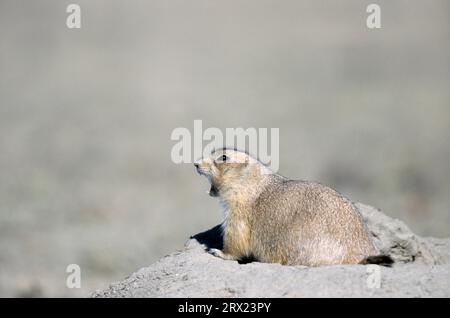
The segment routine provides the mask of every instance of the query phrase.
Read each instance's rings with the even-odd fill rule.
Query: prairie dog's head
[[[199,174],[204,176],[209,180],[211,187],[209,192],[210,196],[216,197],[230,190],[236,190],[240,187],[244,187],[252,183],[258,182],[263,174],[267,174],[270,170],[256,159],[244,152],[232,149],[222,148],[223,149],[214,150],[209,157],[203,158],[195,163],[194,164]]]

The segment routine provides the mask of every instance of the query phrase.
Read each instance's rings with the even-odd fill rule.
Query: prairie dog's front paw
[[[225,259],[224,254],[221,250],[215,248],[211,248],[207,250],[208,254],[209,252],[210,254],[220,258]]]
[[[215,256],[225,260],[235,260],[235,256],[234,258],[232,255],[224,253],[223,251],[215,248],[211,248],[207,250],[208,252],[209,253]]]

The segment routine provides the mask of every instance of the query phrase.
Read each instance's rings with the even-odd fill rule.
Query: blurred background
[[[450,1],[289,1],[242,0],[76,1],[81,7],[81,29],[68,29],[66,8],[72,1],[34,1],[0,0],[0,296],[85,296],[182,247],[189,236],[218,224],[222,220],[218,201],[206,195],[207,181],[197,175],[190,164],[175,165],[171,160],[171,131],[177,127],[185,127],[192,131],[194,119],[203,119],[203,127],[276,127],[280,128],[280,173],[293,178],[315,180],[331,186],[352,199],[378,207],[389,215],[403,220],[419,235],[441,237],[450,236]],[[366,27],[366,6],[372,2],[381,5],[382,29],[371,30]],[[72,263],[80,264],[82,272],[82,289],[66,289],[66,266]]]

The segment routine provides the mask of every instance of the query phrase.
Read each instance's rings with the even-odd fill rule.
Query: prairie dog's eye
[[[230,159],[225,155],[223,155],[219,157],[220,161],[225,162]]]

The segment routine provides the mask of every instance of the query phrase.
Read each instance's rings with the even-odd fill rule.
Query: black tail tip
[[[374,256],[370,256],[364,259],[360,264],[375,264],[383,266],[390,267],[393,265],[394,261],[389,255],[378,255]]]

